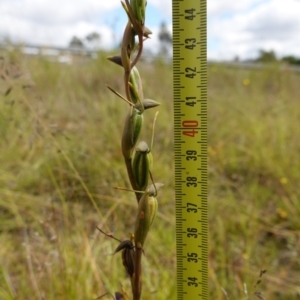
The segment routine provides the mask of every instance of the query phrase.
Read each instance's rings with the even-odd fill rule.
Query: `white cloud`
[[[272,49],[280,55],[292,54],[300,56],[300,34],[300,19],[299,15],[300,9],[300,0],[294,0],[229,0],[225,1],[219,0],[208,0],[208,41],[209,45],[208,54],[209,59],[231,59],[236,55],[243,59],[256,56],[259,49],[268,50]],[[102,45],[109,47],[113,45],[114,39],[113,34],[116,34],[116,42],[120,40],[122,30],[126,17],[119,0],[10,0],[0,0],[0,40],[4,37],[10,37],[13,42],[23,42],[48,45],[67,46],[73,35],[83,38],[92,31],[97,31],[101,34]],[[153,49],[158,48],[159,44],[157,36],[158,28],[163,17],[169,20],[172,13],[172,0],[148,0],[148,7],[152,6],[152,11],[159,12],[159,17],[155,15],[147,16],[153,32],[152,38],[146,44]]]
[[[104,1],[92,0],[65,0],[61,1],[57,0],[1,0],[2,2],[0,6],[1,15],[12,15],[20,19],[29,19],[33,22],[51,24],[58,24],[62,23],[64,24],[77,21],[80,17],[86,19],[95,17],[99,14],[103,14],[115,8],[120,6],[120,2],[117,0]]]
[[[114,9],[121,6],[118,0],[103,1],[93,0],[65,0],[61,1],[55,0],[1,0],[0,7],[0,37],[8,37],[14,42],[23,42],[39,44],[66,46],[74,34],[82,38],[92,31],[100,32],[103,45],[111,46],[113,37],[112,31],[105,23],[104,17]]]
[[[120,40],[124,26],[122,26],[126,19],[126,15],[122,8],[119,0],[110,0],[108,1],[100,0],[10,0],[0,0],[0,39],[4,37],[9,37],[12,42],[20,42],[36,44],[66,46],[74,35],[80,38],[84,38],[88,34],[93,31],[99,32],[101,36],[102,45],[108,48]],[[171,15],[171,1],[162,1],[150,0],[152,7],[155,6],[164,14],[167,10]],[[157,47],[157,39],[153,36],[150,45]],[[155,25],[155,17],[151,16],[152,21]],[[117,8],[119,13],[116,13]]]
[[[260,3],[264,1],[260,0],[241,0],[243,1],[231,0],[224,1],[216,0],[210,0],[208,1],[207,2],[207,10],[208,14],[210,17],[219,16],[220,14],[229,13],[237,13],[248,9],[259,4]]]
[[[148,4],[150,4],[157,8],[158,9],[163,12],[167,15],[171,16],[172,14],[172,1],[170,0],[148,0]]]
[[[153,55],[157,54],[161,49],[160,48],[160,42],[158,37],[160,29],[160,27],[158,26],[156,27],[151,28],[152,33],[150,36],[151,38],[146,40],[144,44],[144,48],[148,53],[148,51]],[[167,27],[169,32],[172,33],[172,24],[169,24]]]
[[[264,2],[248,11],[237,14],[230,18],[215,18],[210,20],[208,28],[208,35],[216,41],[217,46],[213,47],[209,53],[209,58],[214,59],[231,59],[236,55],[243,59],[257,57],[257,51],[260,49],[269,50],[273,50],[280,56],[291,54],[300,56],[300,50],[297,46],[300,42],[300,37],[298,33],[300,30],[300,20],[299,16],[300,6],[300,2],[295,0],[285,0],[284,2],[279,0],[271,0]]]
[[[255,5],[260,2],[262,2],[262,0],[241,0],[243,1],[231,0],[224,1],[216,0],[208,0],[207,3],[207,9],[208,15],[212,16],[217,15],[228,12],[237,12],[242,10],[247,9],[254,5]],[[169,15],[169,16],[172,15],[172,1],[170,0],[148,0],[148,4],[150,4]]]

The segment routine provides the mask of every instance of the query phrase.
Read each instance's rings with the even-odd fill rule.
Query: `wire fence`
[[[98,50],[87,49],[83,47],[65,47],[45,46],[29,44],[0,44],[0,50],[9,52],[14,51],[19,51],[24,54],[30,55],[37,56],[37,55],[47,57],[49,60],[64,63],[72,64],[77,57],[84,57],[92,59],[96,59],[98,55],[101,50],[97,49]],[[220,61],[208,61],[208,66],[222,66],[230,68],[255,69],[264,69],[270,66],[267,64],[252,62]],[[172,63],[172,57],[167,55],[162,56],[149,53],[143,57],[143,61],[150,63],[159,58],[166,63]],[[287,64],[280,64],[280,69],[288,71],[300,72],[300,66],[295,66]]]

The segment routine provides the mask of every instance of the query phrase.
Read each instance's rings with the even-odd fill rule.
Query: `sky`
[[[300,0],[207,0],[208,27],[207,32],[208,60],[231,60],[238,57],[242,60],[256,58],[260,49],[267,51],[274,50],[277,56],[294,55],[300,57]],[[119,43],[127,20],[126,14],[122,8],[119,0],[0,0],[0,41],[9,39],[12,43],[22,43],[67,47],[73,35],[83,39],[91,32],[98,32],[101,36],[101,46],[108,49]],[[146,26],[153,31],[152,39],[145,42],[145,46],[154,52],[159,48],[158,33],[161,22],[166,24],[172,32],[172,0],[148,0],[146,19]]]

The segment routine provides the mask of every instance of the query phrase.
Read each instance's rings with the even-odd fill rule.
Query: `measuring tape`
[[[208,300],[208,220],[207,197],[207,82],[206,31],[206,0],[173,0],[173,82],[174,104],[175,172],[176,232],[177,266],[177,300]]]

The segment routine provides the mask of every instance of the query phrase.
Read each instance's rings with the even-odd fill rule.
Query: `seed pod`
[[[145,23],[145,14],[147,2],[146,0],[130,0],[130,4],[135,18],[138,22],[139,24],[144,25]]]
[[[157,191],[164,184],[156,184],[155,188],[152,184],[143,195],[139,202],[138,209],[138,213],[136,218],[135,227],[135,231],[134,235],[135,239],[135,246],[142,247],[146,239],[149,230],[152,224],[156,214],[158,205],[156,197]]]
[[[143,114],[140,110],[133,107],[131,107],[129,113],[126,118],[122,136],[122,151],[123,155],[126,159],[130,159],[132,155],[133,150],[136,144],[141,132],[143,121]]]
[[[140,141],[137,145],[132,163],[132,166],[134,178],[137,188],[141,191],[145,191],[148,185],[150,171],[151,171],[153,163],[153,158],[148,145],[144,141]]]

